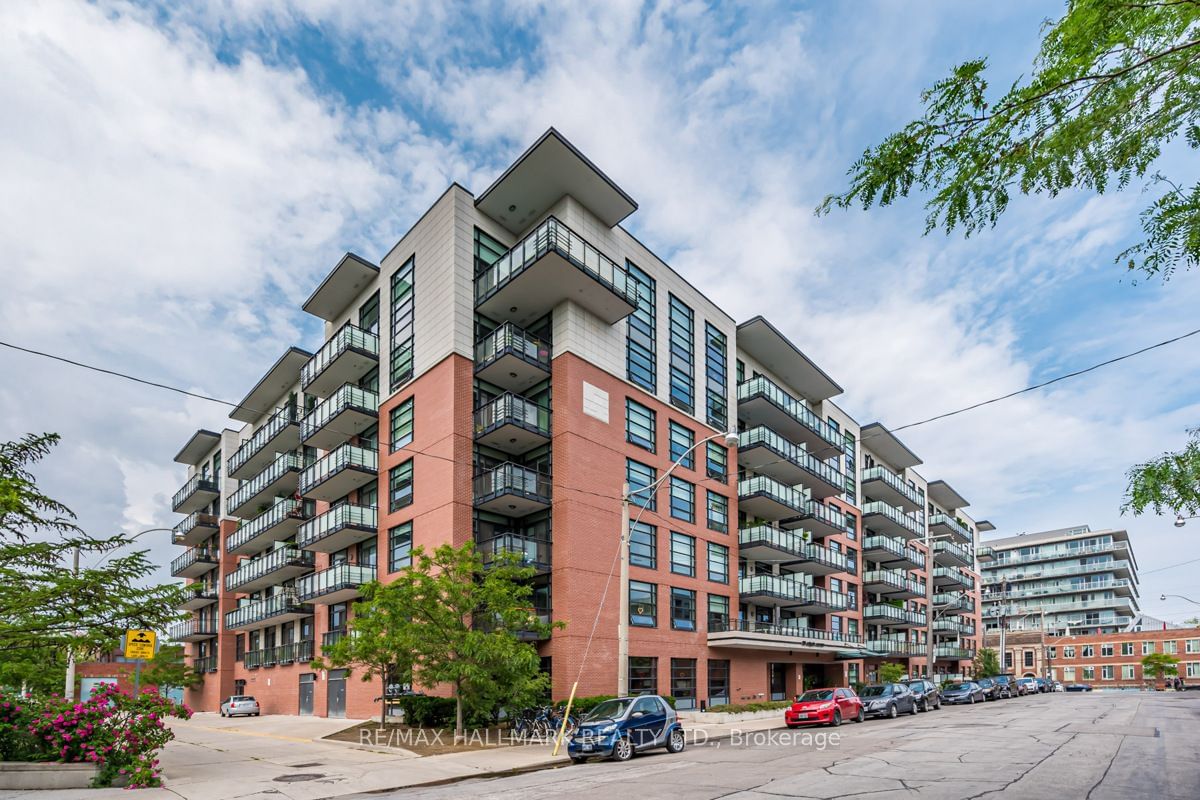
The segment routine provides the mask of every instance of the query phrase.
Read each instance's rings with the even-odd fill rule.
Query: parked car
[[[261,712],[260,705],[254,696],[236,695],[227,698],[220,706],[220,716],[225,717],[231,717],[239,715],[248,715],[259,716]]]
[[[1065,687],[1065,692],[1088,692],[1092,691],[1092,687],[1090,685],[1082,684],[1070,684]]]
[[[1035,678],[1029,677],[1021,677],[1017,682],[1022,694],[1035,694],[1039,692],[1037,681]]]
[[[1008,690],[1008,697],[1010,698],[1019,696],[1021,693],[1017,684],[1015,677],[1008,675],[997,675],[991,679],[998,684],[1004,685]]]
[[[863,687],[859,694],[866,716],[882,716],[894,718],[900,713],[917,714],[917,705],[913,692],[904,684],[896,683],[874,684]]]
[[[1064,692],[1064,685],[1058,680],[1053,681],[1052,691],[1057,692]]]
[[[941,693],[937,685],[930,681],[923,679],[908,680],[905,684],[914,695],[916,703],[921,711],[935,710],[941,708]]]
[[[568,744],[568,754],[574,763],[581,763],[591,757],[611,758],[617,761],[627,761],[636,753],[661,747],[672,753],[683,752],[685,745],[684,730],[675,711],[662,697],[655,695],[642,695],[635,697],[614,698],[600,703],[579,723]]]
[[[1035,679],[1038,693],[1046,693],[1051,691],[1051,685],[1049,680],[1039,677]]]
[[[980,687],[984,691],[986,700],[993,700],[1006,699],[1011,697],[1011,692],[1008,684],[999,682],[992,678],[983,678],[975,681]]]
[[[845,720],[864,721],[865,717],[862,700],[849,688],[826,688],[809,690],[796,697],[791,707],[785,710],[784,716],[787,727],[792,728],[808,724],[827,724],[837,727]]]
[[[970,681],[951,683],[942,690],[942,695],[944,702],[952,704],[973,704],[977,702],[983,702],[987,699],[984,691],[977,682]]]

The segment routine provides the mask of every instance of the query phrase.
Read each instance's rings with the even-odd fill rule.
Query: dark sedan
[[[999,682],[991,678],[983,678],[976,681],[983,690],[987,700],[995,700],[1012,698],[1011,692],[1007,683]]]
[[[908,680],[905,684],[914,695],[914,699],[919,709],[926,712],[937,709],[941,707],[941,694],[936,684],[928,680],[922,679]]]
[[[894,718],[900,713],[917,714],[917,705],[912,692],[904,683],[891,683],[864,686],[858,695],[863,704],[864,713],[868,716],[875,717],[880,716]]]
[[[949,684],[942,691],[942,698],[946,703],[955,704],[974,704],[978,702],[983,702],[987,699],[984,691],[977,682],[970,681]]]

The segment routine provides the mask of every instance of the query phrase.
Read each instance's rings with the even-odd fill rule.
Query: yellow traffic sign
[[[153,658],[155,653],[156,635],[154,631],[133,629],[126,632],[124,654],[126,658],[148,660]]]

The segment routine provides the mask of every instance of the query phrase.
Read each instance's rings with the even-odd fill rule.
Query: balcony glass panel
[[[299,578],[296,583],[296,589],[299,599],[306,600],[344,589],[355,589],[377,578],[377,568],[373,566],[342,563],[313,574]]]
[[[307,386],[344,352],[351,349],[365,352],[377,357],[379,349],[379,338],[377,334],[366,331],[350,323],[346,323],[330,338],[304,366],[301,371],[301,381],[303,388]]]
[[[815,414],[803,400],[796,398],[765,376],[756,376],[738,384],[738,402],[744,402],[761,395],[805,427],[817,434],[825,442],[841,451],[843,447],[843,439],[830,425]]]
[[[296,407],[292,405],[286,405],[279,409],[245,442],[241,445],[227,461],[227,472],[231,475],[236,472],[251,458],[258,453],[283,430],[298,421]]]

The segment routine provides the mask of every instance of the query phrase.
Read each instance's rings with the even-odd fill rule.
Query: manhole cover
[[[326,777],[320,773],[296,773],[279,776],[274,779],[275,782],[301,782],[317,780]]]

